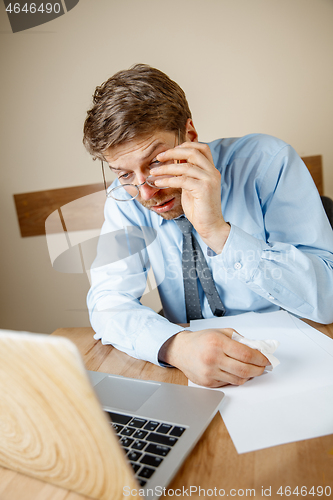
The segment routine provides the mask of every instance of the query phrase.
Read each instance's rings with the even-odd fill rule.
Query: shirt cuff
[[[135,347],[136,355],[139,359],[144,359],[157,365],[161,366],[170,367],[171,365],[159,362],[158,358],[159,352],[165,342],[178,333],[187,329],[171,322],[167,320],[159,316],[159,317],[149,322],[149,330],[153,332],[152,335],[142,334],[137,338]]]
[[[221,264],[228,274],[232,274],[244,283],[252,282],[256,273],[262,257],[263,250],[267,247],[267,243],[252,236],[236,226],[232,225],[229,236],[221,253],[215,257]]]

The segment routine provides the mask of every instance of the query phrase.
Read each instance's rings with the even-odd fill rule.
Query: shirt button
[[[242,268],[242,264],[240,262],[236,262],[234,265],[234,269],[238,270]]]

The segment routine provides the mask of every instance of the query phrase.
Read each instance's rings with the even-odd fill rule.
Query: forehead
[[[163,149],[163,146],[170,147],[175,147],[175,132],[156,132],[154,134],[129,141],[125,143],[107,149],[104,154],[105,159],[109,163],[111,167],[119,168],[120,165],[128,164],[133,161],[138,162],[147,159],[156,154],[155,152]]]

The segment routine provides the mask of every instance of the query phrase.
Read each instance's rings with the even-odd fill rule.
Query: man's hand
[[[269,362],[266,357],[258,351],[231,339],[233,329],[207,329],[195,332],[183,331],[170,338],[161,348],[159,354],[159,359],[179,369],[194,383],[209,387],[220,387],[228,384],[241,385],[251,378],[261,375]]]
[[[169,161],[178,161],[182,163],[173,163],[151,169],[151,174],[155,176],[168,174],[174,176],[155,181],[154,185],[182,189],[182,196],[181,200],[185,215],[191,222],[206,244],[217,253],[221,253],[231,228],[224,220],[221,209],[221,175],[214,165],[209,145],[196,142],[185,142],[179,146],[159,154],[156,159],[164,162]]]

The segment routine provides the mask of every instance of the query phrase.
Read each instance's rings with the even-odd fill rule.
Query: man
[[[208,144],[200,144],[184,92],[180,87],[160,71],[145,65],[138,65],[129,70],[119,72],[95,90],[93,107],[88,113],[84,128],[84,144],[93,156],[106,162],[118,178],[109,190],[105,208],[105,221],[101,235],[115,235],[106,251],[111,256],[108,264],[100,258],[106,247],[101,240],[97,260],[91,272],[92,287],[88,295],[88,304],[92,326],[103,343],[110,343],[132,356],[159,364],[177,366],[192,382],[217,388],[228,383],[239,385],[262,373],[268,361],[261,353],[233,340],[231,329],[210,329],[192,332],[177,325],[195,317],[207,317],[236,314],[249,311],[266,312],[283,308],[299,316],[325,323],[333,322],[333,233],[324,212],[318,193],[304,164],[290,146],[272,137],[256,134],[237,139],[221,139]],[[145,289],[149,265],[153,268],[163,307],[165,318],[139,303]],[[130,243],[133,235],[140,241],[146,240],[146,248],[140,243]],[[193,267],[193,261],[201,263],[201,273]],[[202,264],[201,251],[206,259]]]

